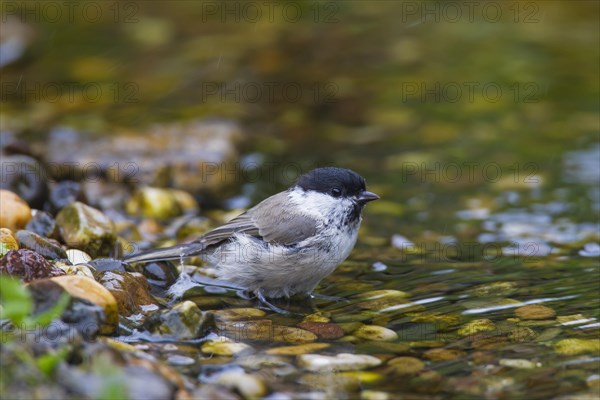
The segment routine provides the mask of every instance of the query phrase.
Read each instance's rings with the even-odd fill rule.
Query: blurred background
[[[34,208],[39,228],[55,227],[54,217],[77,200],[102,211],[97,218],[110,234],[110,247],[81,248],[101,276],[94,278],[115,293],[135,293],[132,310],[121,307],[112,327],[120,340],[174,368],[163,389],[177,398],[219,398],[224,394],[208,384],[216,380],[246,399],[284,392],[290,398],[394,398],[387,395],[404,392],[415,398],[597,398],[600,302],[598,298],[600,183],[600,3],[596,1],[140,1],[3,1],[0,5],[0,143],[2,147],[2,188],[16,192],[25,202],[12,201],[25,215],[9,229],[23,230]],[[114,282],[111,267],[130,277],[118,260],[107,260],[116,241],[149,248],[191,239],[294,182],[298,175],[316,167],[333,165],[353,169],[365,177],[369,188],[383,198],[367,205],[357,247],[347,262],[321,283],[316,292],[350,299],[349,303],[316,302],[320,312],[307,317],[268,315],[234,293],[205,289],[189,294],[198,315],[206,311],[225,321],[249,318],[272,327],[296,329],[297,338],[218,338],[201,345],[200,330],[163,340],[164,331],[142,324],[175,309]],[[100,365],[92,383],[70,378],[77,365],[61,371],[57,399],[73,393],[99,399],[109,377],[119,375],[141,399],[155,394],[156,374],[137,379],[117,367],[121,353]],[[3,364],[10,367],[8,394],[19,387],[27,398],[41,386],[15,373],[22,364],[19,347]],[[320,374],[319,369],[340,352],[363,356],[343,373]],[[165,264],[166,278],[161,281],[150,267],[142,271],[162,296],[179,272],[174,264]],[[265,354],[272,347],[318,340],[296,327],[312,328],[326,344]],[[61,235],[44,234],[76,248],[65,236],[90,221],[82,217],[71,225],[56,217],[65,227]],[[327,354],[313,365],[291,357],[273,362],[269,356],[309,353]],[[250,346],[252,357],[236,357]],[[52,374],[45,382],[58,391]],[[123,354],[130,351],[106,342]]]
[[[598,211],[598,190],[585,187],[598,177],[598,2],[589,1],[445,3],[435,2],[233,2],[77,2],[67,7],[55,2],[4,2],[2,6],[2,92],[1,131],[37,144],[46,153],[48,143],[61,139],[47,162],[90,162],[90,147],[101,158],[92,140],[125,134],[142,138],[157,124],[182,124],[200,119],[218,117],[237,124],[242,134],[236,144],[240,158],[227,158],[227,162],[241,162],[235,179],[236,193],[252,200],[229,203],[244,206],[291,183],[299,173],[321,165],[337,165],[357,169],[384,198],[370,213],[394,216],[377,222],[382,233],[397,232],[401,223],[403,235],[421,235],[424,228],[443,233],[459,209],[491,207],[504,192],[519,191],[552,201],[571,201],[570,217],[582,221]],[[586,151],[588,163],[572,151]],[[573,168],[581,170],[582,175],[567,173]],[[245,173],[258,165],[261,171]],[[159,129],[162,139],[170,135]]]

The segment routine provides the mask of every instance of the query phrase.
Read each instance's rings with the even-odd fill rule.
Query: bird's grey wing
[[[234,233],[242,233],[256,237],[270,243],[276,243],[288,246],[292,246],[315,234],[317,230],[317,221],[304,214],[289,213],[289,206],[285,205],[288,196],[288,192],[281,192],[266,199],[251,209],[228,222],[224,225],[209,232],[202,237],[208,247],[230,238]]]
[[[125,262],[143,262],[183,258],[198,255],[207,249],[218,245],[225,241],[230,239],[237,233],[243,233],[271,243],[281,244],[287,246],[293,246],[316,233],[317,229],[317,221],[306,215],[294,213],[289,213],[289,208],[285,204],[288,196],[287,192],[281,192],[268,198],[254,207],[223,225],[208,232],[196,240],[170,247],[150,250],[132,255],[125,258]]]

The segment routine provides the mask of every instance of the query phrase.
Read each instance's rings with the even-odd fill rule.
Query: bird
[[[364,206],[369,202],[379,199],[378,195],[367,190],[365,179],[357,173],[349,169],[333,167],[315,168],[298,178],[291,187],[267,198],[238,216],[192,241],[170,247],[150,250],[128,256],[124,261],[128,263],[151,262],[200,256],[216,268],[218,278],[255,295],[263,304],[280,313],[285,311],[271,304],[267,299],[289,297],[299,294],[310,295],[321,280],[331,274],[350,254],[356,243]]]

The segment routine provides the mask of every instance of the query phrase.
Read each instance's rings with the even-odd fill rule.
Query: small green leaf
[[[19,280],[6,276],[0,276],[0,319],[8,319],[16,326],[20,326],[23,322],[31,313],[33,309],[33,302],[29,293]]]
[[[47,376],[51,377],[55,370],[57,365],[66,358],[68,352],[68,348],[64,347],[58,350],[57,352],[49,353],[42,355],[35,360],[35,362],[39,370]]]

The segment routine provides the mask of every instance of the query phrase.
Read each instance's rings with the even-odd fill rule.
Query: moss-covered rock
[[[86,252],[93,257],[97,257],[109,254],[113,247],[117,238],[112,221],[108,218],[100,211],[96,209],[79,202],[74,202],[61,210],[56,219],[57,224],[61,235],[68,246],[82,250]]]

